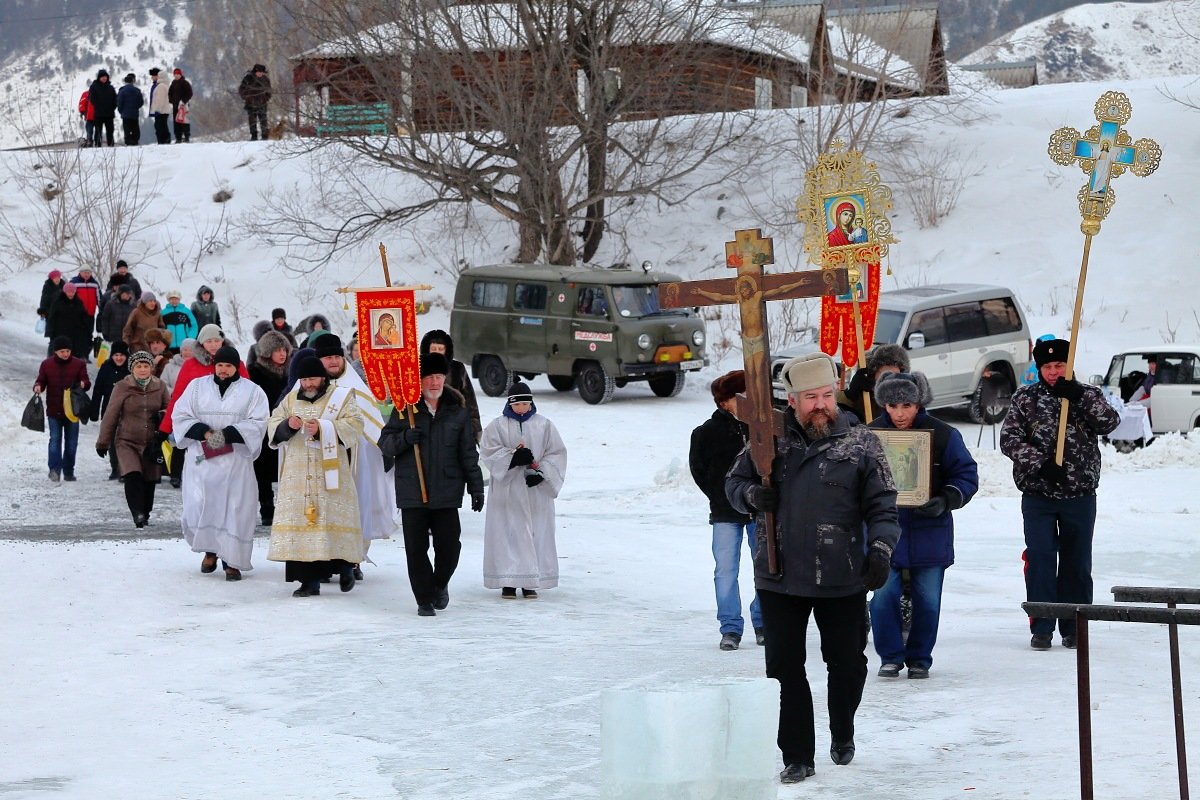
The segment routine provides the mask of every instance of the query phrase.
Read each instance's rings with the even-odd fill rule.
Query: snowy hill
[[[132,72],[137,75],[137,84],[143,88],[149,84],[148,69],[157,65],[168,77],[182,50],[191,27],[185,12],[165,16],[142,8],[136,11],[115,12],[82,19],[80,32],[71,40],[36,38],[29,48],[0,62],[0,145],[2,149],[28,144],[72,140],[83,137],[83,129],[77,109],[78,99],[101,67],[107,69],[115,86],[119,87],[125,74]],[[120,123],[118,119],[117,134],[119,139]]]
[[[1189,0],[1168,0],[1155,3],[1095,3],[1077,6],[1030,23],[1000,37],[962,59],[965,64],[987,61],[1037,61],[1040,80],[1044,83],[1123,80],[1200,73],[1200,3]]]

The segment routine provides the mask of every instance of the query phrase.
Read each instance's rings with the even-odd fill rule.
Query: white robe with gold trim
[[[362,417],[357,404],[348,396],[336,414],[325,415],[326,409],[337,393],[332,386],[314,404],[299,398],[299,384],[274,409],[267,424],[267,436],[271,447],[280,450],[280,479],[268,553],[268,560],[310,562],[340,559],[356,564],[361,561],[363,552],[356,484],[348,459],[348,448],[357,447],[363,432]],[[283,443],[274,443],[275,431],[293,415],[306,419],[330,419],[337,442],[337,490],[327,489],[320,439],[312,439],[299,430]],[[305,512],[311,503],[317,509],[315,523],[310,524]]]
[[[363,431],[353,461],[354,480],[357,487],[364,552],[371,540],[389,538],[395,530],[396,506],[394,476],[392,470],[385,470],[383,456],[377,444],[385,422],[369,387],[347,361],[344,375],[332,381],[331,385],[351,388],[362,416]]]

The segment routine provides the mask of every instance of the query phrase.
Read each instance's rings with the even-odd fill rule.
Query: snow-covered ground
[[[558,507],[562,586],[536,601],[505,602],[481,588],[482,516],[464,511],[464,552],[447,611],[430,620],[416,617],[399,540],[378,543],[362,586],[299,602],[259,545],[255,571],[238,585],[205,575],[178,536],[178,494],[165,486],[147,537],[134,540],[119,485],[103,480],[108,466],[93,454],[95,425],[83,430],[77,483],[52,485],[45,479],[45,439],[16,425],[45,342],[32,331],[37,292],[51,261],[20,271],[10,259],[0,285],[0,331],[9,357],[0,375],[0,424],[7,456],[0,463],[0,546],[8,576],[0,586],[0,663],[10,689],[0,740],[0,797],[116,797],[587,798],[599,797],[599,697],[605,689],[763,674],[762,652],[751,643],[735,653],[718,652],[705,502],[686,473],[688,433],[711,412],[707,381],[738,363],[735,351],[691,381],[678,399],[655,399],[643,384],[618,390],[612,403],[597,408],[534,380],[540,409],[556,422],[570,450],[569,477]],[[1024,619],[1019,497],[990,433],[951,415],[981,463],[982,491],[958,519],[958,562],[948,575],[936,662],[929,682],[867,680],[853,765],[838,769],[819,755],[814,782],[780,789],[780,797],[913,797],[1061,798],[1076,795],[1074,658],[1068,651],[1032,652]],[[955,153],[969,174],[958,205],[939,228],[920,230],[898,191],[894,286],[953,280],[1005,283],[1017,290],[1038,332],[1064,332],[1082,243],[1074,197],[1083,175],[1051,164],[1044,152],[1050,132],[1063,124],[1087,129],[1095,97],[1112,85],[1046,87],[996,94],[977,123],[928,122],[922,132],[931,147]],[[284,251],[234,232],[193,272],[176,275],[162,251],[168,224],[179,250],[196,244],[219,218],[215,189],[234,191],[225,213],[242,220],[260,213],[262,193],[312,186],[314,170],[305,159],[277,160],[275,144],[197,145],[81,153],[82,159],[139,157],[158,199],[130,261],[147,289],[214,287],[236,339],[275,304],[287,307],[293,323],[308,311],[328,312],[342,331],[350,322],[333,287],[376,280],[372,250],[349,254],[327,271],[304,278],[288,271]],[[1132,135],[1158,138],[1166,154],[1159,174],[1116,181],[1121,197],[1093,248],[1079,371],[1101,370],[1115,346],[1161,340],[1165,325],[1181,340],[1200,338],[1187,213],[1197,177],[1194,113],[1161,97],[1154,81],[1123,84],[1133,101]],[[1200,566],[1194,539],[1200,441],[1169,437],[1132,456],[1106,450],[1094,568],[1098,601],[1116,584],[1193,585]],[[1164,627],[1095,624],[1092,668],[1097,796],[1166,797],[1174,792],[1172,717]],[[801,268],[804,252],[790,210],[804,177],[781,156],[736,188],[712,189],[677,207],[636,207],[641,216],[622,221],[631,258],[692,277],[720,276],[723,245],[735,228],[761,226],[774,237],[780,269]],[[416,221],[387,238],[394,277],[433,282],[435,308],[419,327],[446,326],[453,256],[480,263],[502,259],[513,238],[508,228],[482,215],[453,240],[435,219]],[[3,173],[28,155],[0,153],[0,207],[19,221],[29,205]],[[1196,708],[1194,635],[1183,629],[1185,708]],[[809,656],[821,728],[824,688],[814,635]],[[760,136],[783,135],[795,112],[779,112]],[[402,196],[412,185],[394,177],[377,185],[384,196]],[[499,400],[481,397],[485,419],[500,412]]]

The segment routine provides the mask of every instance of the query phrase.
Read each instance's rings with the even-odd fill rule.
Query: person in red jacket
[[[176,403],[189,383],[198,377],[211,376],[215,374],[214,354],[226,343],[223,332],[217,325],[209,324],[200,329],[197,339],[199,346],[193,349],[193,357],[182,364],[173,389],[168,406],[159,430],[168,435],[173,433],[171,418]],[[172,469],[171,484],[174,488],[180,488],[182,484],[182,472],[177,476]],[[239,375],[248,379],[249,375],[245,364],[239,361]]]
[[[57,482],[61,479],[68,481],[76,481],[74,472],[80,422],[67,419],[63,401],[64,390],[75,388],[89,389],[91,384],[84,361],[73,356],[71,340],[64,336],[58,336],[52,342],[52,355],[41,363],[33,389],[36,394],[44,393],[49,437],[48,456],[49,480]]]
[[[91,81],[87,80],[87,87],[83,91],[79,100],[78,107],[78,111],[84,122],[85,130],[85,138],[81,145],[83,147],[91,147],[93,141],[95,124],[94,110],[90,98],[90,89]]]

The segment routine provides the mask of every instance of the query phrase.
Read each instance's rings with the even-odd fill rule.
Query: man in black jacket
[[[813,702],[805,671],[807,622],[810,615],[815,618],[828,675],[827,694],[832,760],[839,765],[849,764],[854,756],[854,718],[867,677],[866,592],[882,587],[890,574],[890,558],[900,534],[895,486],[878,437],[864,426],[850,426],[847,414],[839,413],[835,398],[836,373],[833,360],[820,352],[790,359],[781,372],[791,410],[785,433],[777,439],[770,486],[764,486],[746,449],[736,460],[726,481],[726,494],[733,507],[741,512],[774,513],[779,570],[770,574],[763,546],[755,556],[755,577],[765,629],[767,675],[780,682],[780,715],[777,741],[786,767],[780,776],[782,783],[796,783],[814,774],[815,739]]]
[[[443,354],[427,354],[420,359],[422,397],[416,407],[414,428],[400,408],[395,409],[380,436],[379,445],[384,456],[395,459],[396,502],[401,514],[409,579],[421,616],[432,616],[449,605],[448,583],[457,565],[461,550],[459,513],[465,488],[470,492],[472,510],[479,513],[483,508],[485,494],[474,433],[460,394],[444,386],[450,363]],[[420,454],[428,500],[422,498],[416,458],[417,447]],[[431,537],[436,563],[431,565],[428,554]]]
[[[755,526],[750,515],[733,509],[725,495],[725,477],[747,440],[747,426],[735,417],[736,396],[746,390],[744,370],[735,370],[712,381],[711,390],[717,409],[707,421],[692,431],[689,464],[693,479],[709,500],[709,522],[712,526],[712,550],[715,561],[714,579],[721,650],[729,651],[738,650],[744,630],[739,582],[740,560],[743,532],[749,544],[752,558],[755,551]],[[750,605],[750,614],[758,645],[765,643],[757,594]]]
[[[256,63],[243,78],[238,88],[238,92],[248,116],[251,142],[258,139],[260,127],[263,140],[270,138],[267,119],[267,108],[272,95],[272,87],[264,65]]]
[[[117,94],[117,109],[122,119],[123,140],[126,146],[137,146],[140,141],[140,109],[145,105],[145,99],[140,89],[135,85],[136,77],[135,73],[128,73],[124,78],[124,84]]]
[[[89,89],[89,99],[94,110],[93,117],[94,122],[93,141],[93,146],[97,147],[101,146],[101,129],[103,128],[107,146],[111,147],[115,145],[114,136],[114,123],[117,107],[117,92],[111,84],[108,71],[100,69],[97,74],[97,80],[92,83]]]
[[[190,142],[190,122],[180,120],[179,109],[180,105],[190,106],[193,95],[192,87],[180,67],[173,70],[173,79],[168,89],[168,99],[171,104],[175,143]],[[189,111],[185,108],[184,117],[187,118]]]

